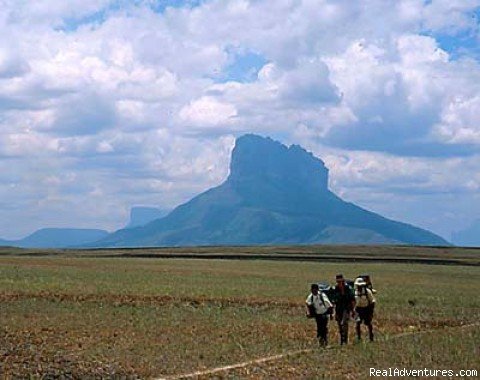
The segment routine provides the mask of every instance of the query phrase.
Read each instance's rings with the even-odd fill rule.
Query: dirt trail
[[[210,375],[235,369],[243,368],[252,365],[265,363],[282,359],[290,356],[294,356],[315,351],[311,347],[310,349],[294,350],[279,354],[260,358],[225,366],[184,374],[156,378],[155,380],[177,380],[193,378],[200,376]],[[390,336],[386,336],[383,340],[386,341],[400,338],[412,335],[421,335],[433,332],[439,330],[438,329],[432,329],[417,331],[405,332]],[[480,322],[473,323],[464,325],[448,327],[448,329],[462,329],[476,326],[480,326]],[[341,346],[331,346],[327,349],[336,349]]]

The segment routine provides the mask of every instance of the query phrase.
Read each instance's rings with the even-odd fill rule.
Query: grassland
[[[310,245],[308,246],[272,246],[202,247],[148,248],[122,248],[77,250],[27,249],[0,247],[0,256],[48,256],[104,258],[112,257],[161,258],[190,258],[227,259],[295,261],[333,261],[382,262],[416,263],[448,265],[469,265],[480,266],[480,248],[440,247],[421,247],[403,246],[339,245]]]
[[[480,315],[480,267],[472,265],[478,258],[473,250],[457,254],[467,265],[429,265],[406,263],[354,262],[352,252],[332,252],[352,256],[352,262],[240,260],[92,257],[92,251],[83,252],[82,257],[74,252],[48,251],[39,256],[33,252],[4,250],[0,263],[0,373],[6,377],[52,377],[125,376],[141,378],[171,376],[230,364],[298,349],[313,349],[303,354],[215,375],[233,378],[367,378],[370,365],[385,368],[394,366],[469,369],[479,369],[479,326],[461,327],[476,322]],[[324,351],[317,347],[314,337],[314,323],[304,317],[304,302],[310,281],[331,280],[338,271],[351,277],[364,272],[370,272],[379,291],[375,325],[379,342],[372,344],[353,344],[343,348],[337,346],[336,326],[330,325],[331,349]],[[411,251],[410,256],[438,258],[438,253]],[[415,334],[399,337],[404,331]],[[206,249],[195,254],[209,253]]]

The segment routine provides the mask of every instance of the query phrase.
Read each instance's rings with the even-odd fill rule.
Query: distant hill
[[[208,190],[176,208],[166,216],[141,227],[120,230],[93,244],[93,246],[110,247],[212,245],[309,244],[318,243],[385,244],[448,245],[447,241],[428,231],[403,223],[391,220],[342,200],[328,189],[328,171],[323,162],[296,144],[288,147],[271,139],[249,134],[238,138],[232,153],[229,178],[219,186]]]
[[[108,232],[103,230],[95,229],[56,228],[45,228],[39,230],[24,238],[19,240],[14,240],[10,241],[6,240],[0,240],[0,246],[11,246],[27,248],[63,248],[82,245],[94,242],[107,236]]]
[[[0,240],[0,247],[5,246],[10,246],[11,244],[11,242],[7,240],[1,239]]]
[[[130,213],[130,218],[129,222],[125,228],[132,228],[141,226],[145,225],[154,220],[165,216],[169,211],[156,208],[152,207],[132,207]]]
[[[472,225],[465,229],[460,231],[454,232],[452,235],[452,240],[453,244],[460,246],[473,247],[480,247],[480,219],[472,223]]]

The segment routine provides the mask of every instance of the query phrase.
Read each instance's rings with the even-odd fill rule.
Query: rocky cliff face
[[[328,191],[328,171],[323,161],[317,158],[298,145],[292,145],[288,147],[271,139],[249,134],[237,139],[232,155],[228,180],[234,186],[250,185],[254,186],[265,183],[296,189],[307,189],[313,192],[321,193]]]

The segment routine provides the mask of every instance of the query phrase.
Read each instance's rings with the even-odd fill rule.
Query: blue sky
[[[331,171],[330,187],[344,198],[386,216],[424,227],[449,238],[452,231],[462,229],[480,217],[480,1],[373,0],[366,3],[337,0],[270,1],[226,0],[219,1],[89,0],[20,2],[3,0],[0,18],[0,136],[0,238],[17,238],[42,227],[89,227],[113,230],[125,225],[130,206],[141,205],[172,208],[201,191],[221,183],[228,174],[229,157],[236,136],[250,132],[271,136],[285,143],[299,143],[324,160]]]
[[[217,78],[218,81],[223,82],[235,81],[243,83],[255,81],[258,77],[258,73],[263,66],[268,63],[265,57],[257,53],[249,51],[234,51],[230,53],[231,57],[231,63],[226,66],[222,72]]]

